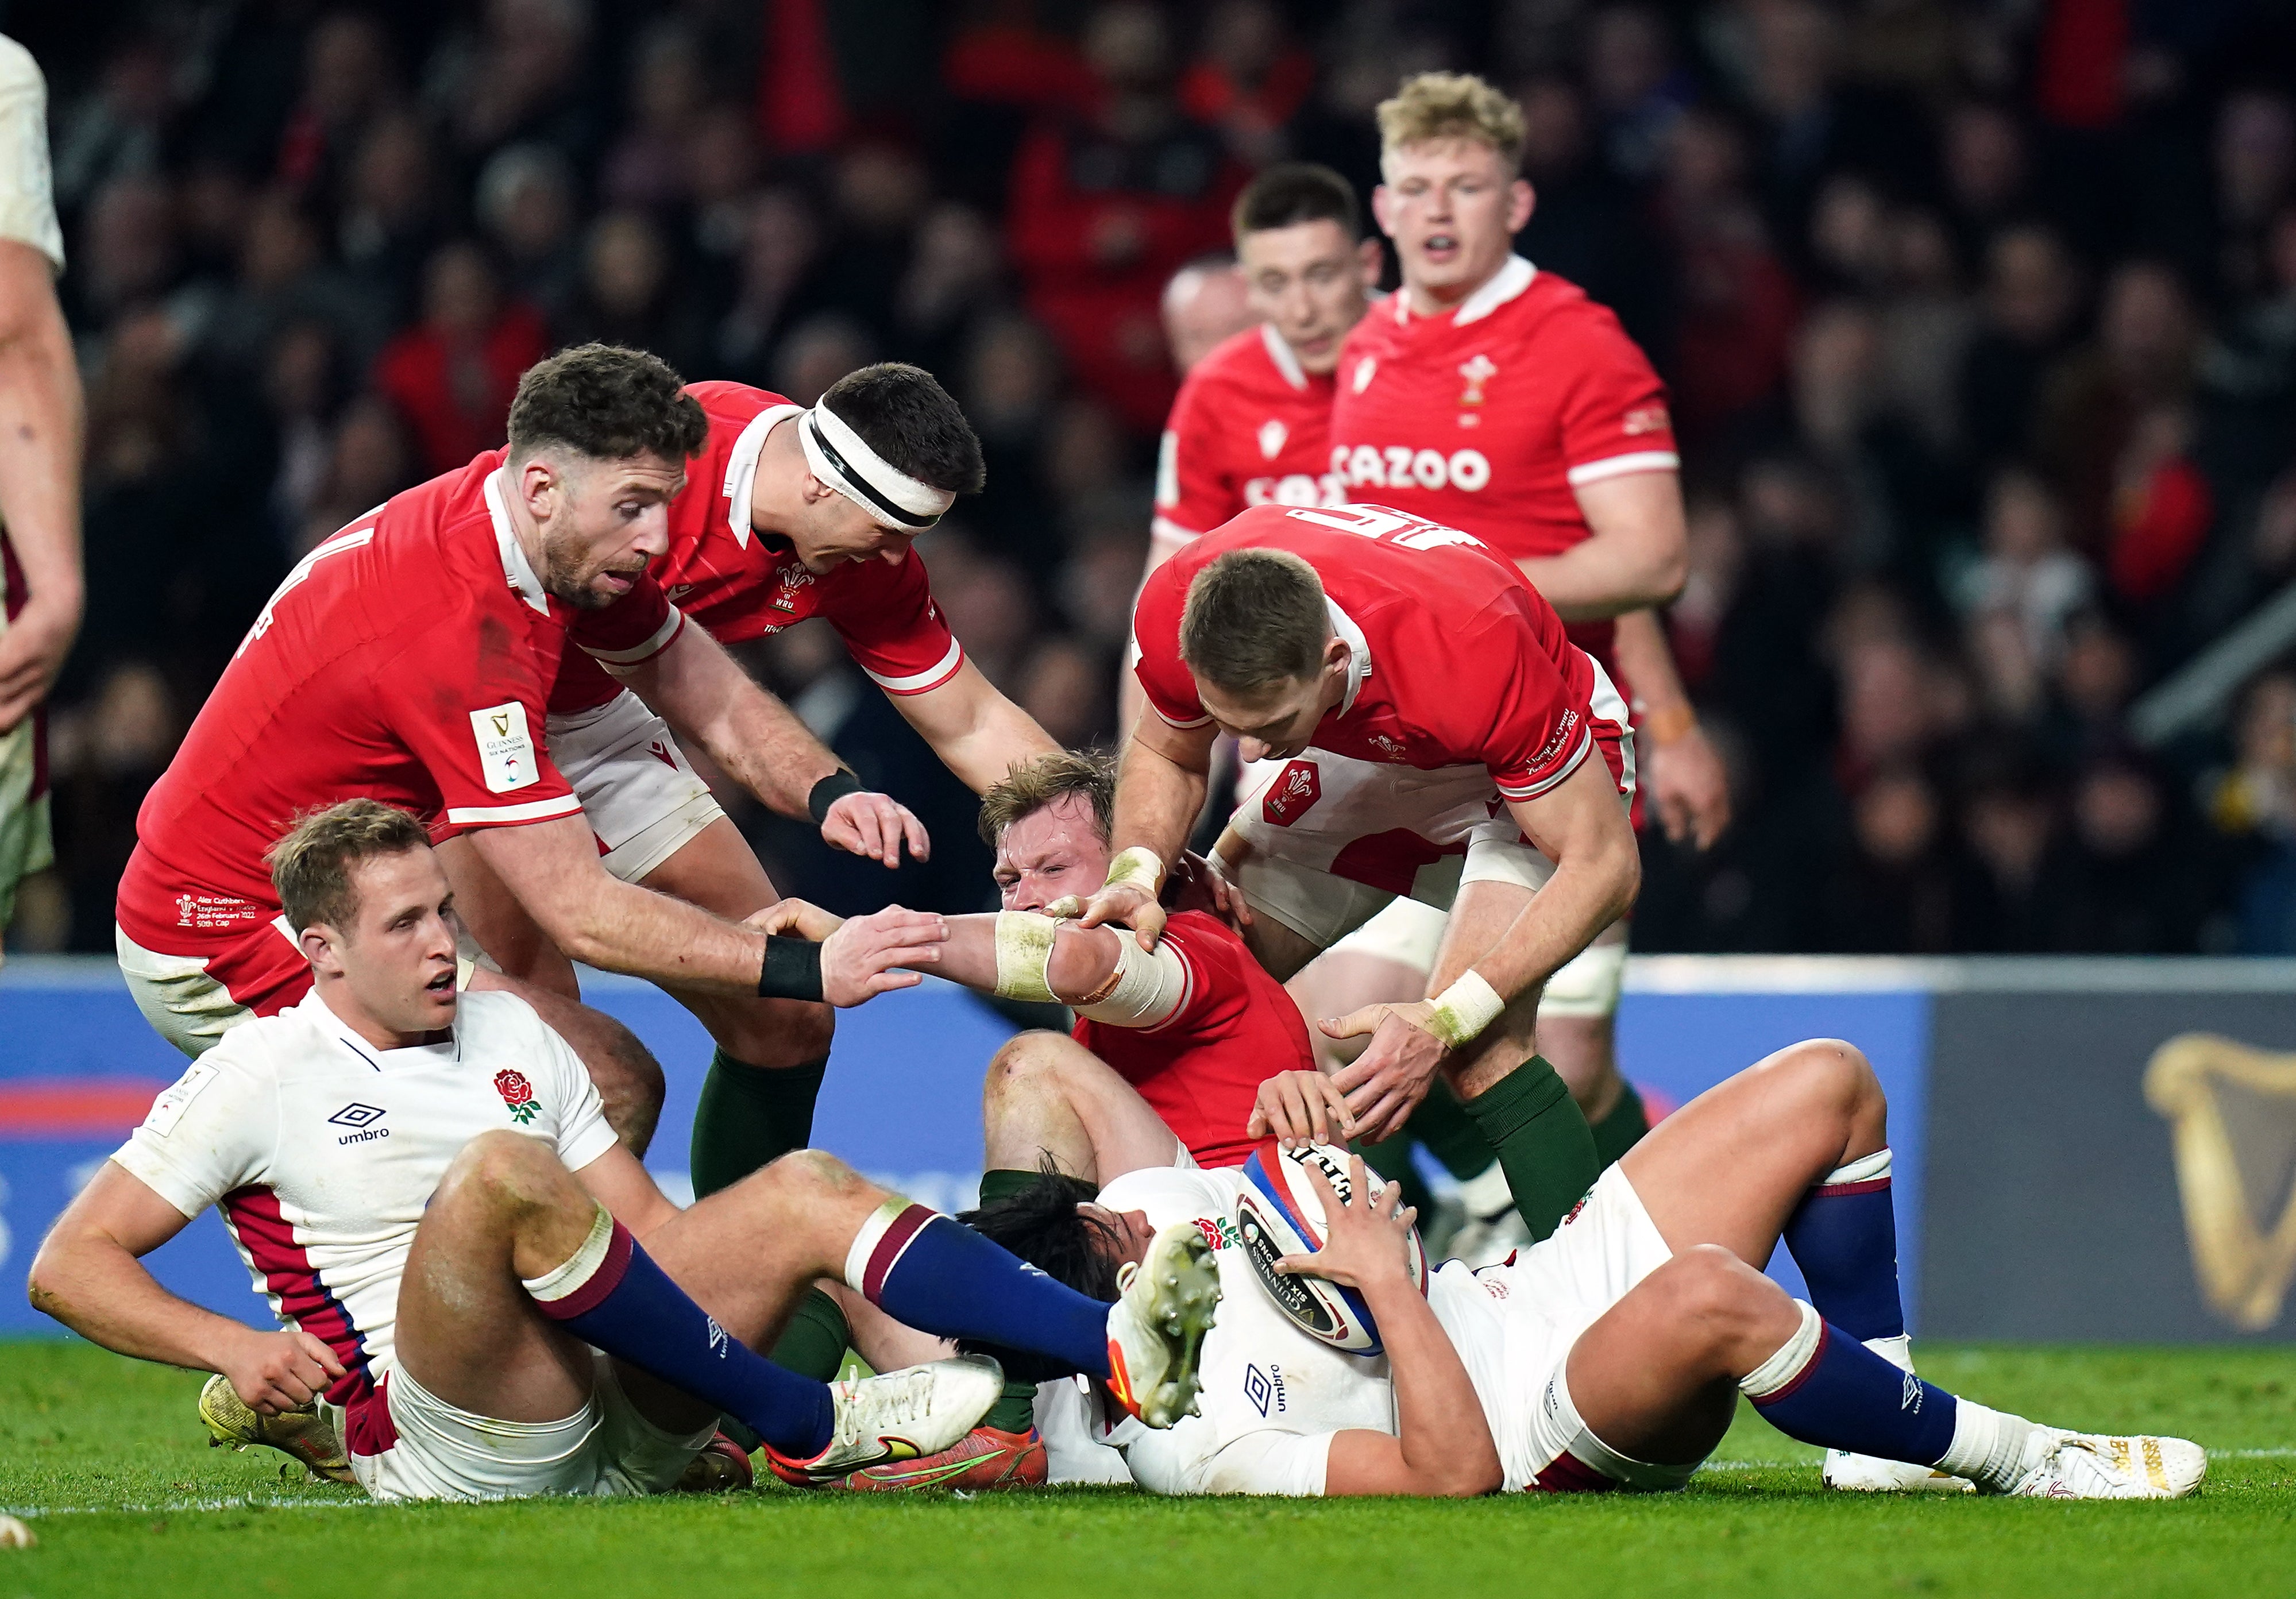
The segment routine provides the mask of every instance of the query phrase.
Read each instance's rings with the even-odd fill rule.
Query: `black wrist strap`
[[[821,971],[821,946],[803,939],[769,935],[757,993],[763,997],[822,1002],[824,997]]]
[[[865,787],[851,771],[840,768],[819,780],[809,791],[807,803],[809,815],[817,825],[824,824],[829,808],[840,799],[848,794],[866,791]]]

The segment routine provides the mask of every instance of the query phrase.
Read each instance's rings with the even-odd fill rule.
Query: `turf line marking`
[[[138,1514],[254,1510],[273,1511],[306,1510],[338,1511],[382,1508],[380,1502],[368,1499],[318,1500],[262,1500],[245,1498],[200,1498],[120,1505],[37,1506],[9,1507],[3,1513],[26,1519],[73,1514]]]

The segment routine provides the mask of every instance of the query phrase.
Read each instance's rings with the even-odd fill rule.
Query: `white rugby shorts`
[[[547,718],[547,742],[552,758],[579,798],[588,824],[603,847],[602,865],[621,881],[638,883],[724,813],[679,747],[668,725],[634,693],[625,689],[615,699],[590,710]]]
[[[624,1394],[608,1356],[595,1352],[594,1390],[581,1410],[562,1420],[537,1423],[504,1422],[462,1410],[431,1395],[403,1370],[392,1371],[370,1405],[386,1406],[388,1427],[364,1425],[346,1429],[353,1476],[375,1500],[489,1500],[550,1495],[627,1496],[667,1492],[718,1431],[717,1419],[690,1436],[670,1434],[643,1417]],[[359,1453],[360,1443],[381,1443],[373,1453]]]
[[[1511,881],[1535,890],[1552,874],[1552,864],[1525,840],[1510,815],[1491,813],[1498,794],[1487,770],[1477,765],[1431,770],[1361,760],[1316,749],[1292,760],[1256,762],[1247,774],[1227,832],[1241,844],[1238,858],[1219,863],[1251,906],[1326,950],[1367,922],[1400,895],[1447,913],[1462,882]]]
[[[1620,1000],[1628,951],[1627,923],[1621,921],[1552,974],[1541,992],[1540,1015],[1597,1017],[1615,1014]],[[1446,915],[1414,899],[1397,897],[1364,924],[1338,941],[1332,952],[1355,954],[1394,962],[1424,974],[1433,972],[1447,922]]]
[[[1593,1439],[1570,1398],[1564,1368],[1578,1336],[1672,1255],[1624,1173],[1613,1164],[1551,1237],[1521,1252],[1509,1263],[1472,1272],[1460,1261],[1447,1262],[1430,1281],[1429,1300],[1468,1369],[1498,1448],[1508,1491],[1623,1487],[1675,1488],[1687,1480],[1695,1465],[1654,1465],[1628,1459]]]

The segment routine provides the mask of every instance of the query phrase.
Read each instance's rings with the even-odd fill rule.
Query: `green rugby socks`
[[[690,1145],[690,1170],[697,1199],[719,1191],[787,1153],[809,1145],[814,1111],[825,1074],[827,1057],[788,1068],[760,1068],[733,1059],[721,1049],[714,1052],[697,1108]]]
[[[1543,1057],[1535,1055],[1512,1073],[1463,1106],[1497,1157],[1520,1215],[1534,1240],[1545,1240],[1592,1185],[1601,1168],[1588,1127],[1559,1076]]]

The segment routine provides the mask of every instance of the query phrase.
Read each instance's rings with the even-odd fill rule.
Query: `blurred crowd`
[[[1636,944],[1646,951],[2296,951],[2296,676],[2267,671],[2218,716],[2147,748],[2129,736],[2128,706],[2296,577],[2296,29],[2283,8],[2225,0],[495,0],[342,6],[322,0],[152,0],[4,9],[49,77],[56,194],[71,257],[62,287],[88,386],[87,622],[53,708],[58,869],[26,887],[11,947],[104,950],[137,804],[262,601],[303,549],[387,495],[496,444],[517,373],[553,348],[593,338],[649,347],[691,377],[736,377],[807,401],[857,364],[905,358],[941,376],[985,440],[989,487],[920,544],[947,617],[985,671],[1065,742],[1106,740],[1148,521],[1156,435],[1177,380],[1158,299],[1175,273],[1226,248],[1226,203],[1255,166],[1282,156],[1328,161],[1367,191],[1378,177],[1372,109],[1411,70],[1479,70],[1522,99],[1538,204],[1521,248],[1615,308],[1670,384],[1684,455],[1693,577],[1669,619],[1686,680],[1732,766],[1739,822],[1705,857],[1651,840]],[[816,623],[767,640],[748,662],[871,781],[914,800],[935,831],[933,860],[899,873],[826,856],[804,828],[734,808],[783,884],[847,910],[888,900],[973,909],[988,885],[966,796]]]

